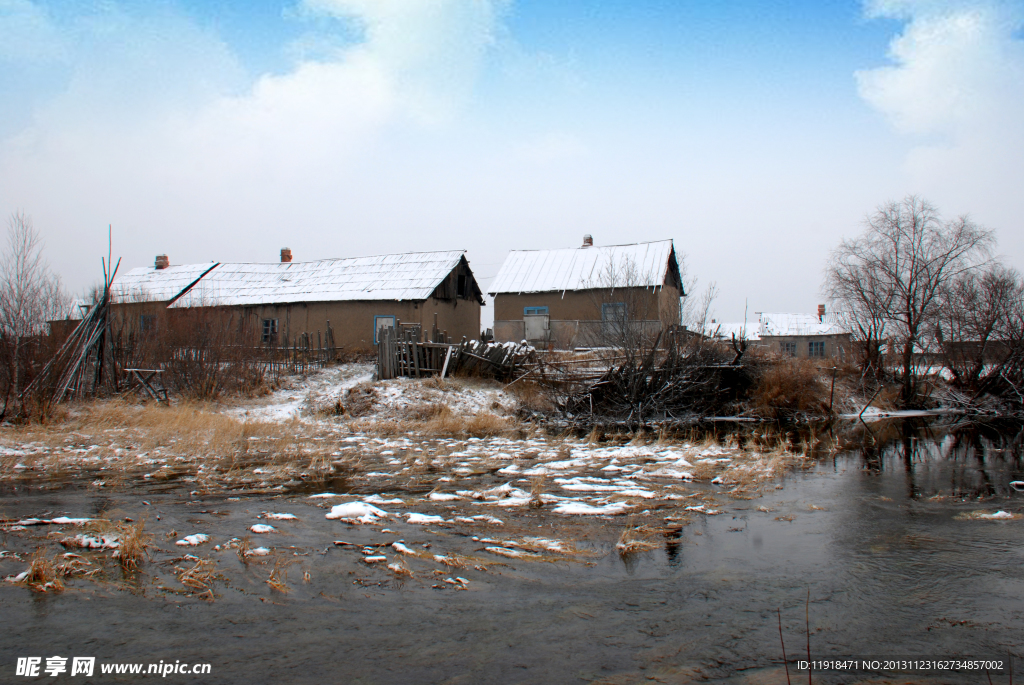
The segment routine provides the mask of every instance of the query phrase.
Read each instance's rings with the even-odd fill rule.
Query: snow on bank
[[[326,519],[353,520],[363,523],[375,523],[381,518],[387,518],[390,514],[366,502],[349,502],[347,503],[339,504],[332,507],[332,511],[326,515]]]
[[[209,542],[210,539],[208,535],[204,534],[192,534],[184,537],[176,542],[175,544],[179,546],[195,546]]]

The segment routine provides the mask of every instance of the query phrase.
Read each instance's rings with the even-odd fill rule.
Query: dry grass
[[[117,559],[120,566],[126,572],[133,572],[139,569],[143,561],[148,555],[149,542],[152,536],[144,532],[145,524],[144,519],[134,524],[122,524],[117,527],[118,541]]]
[[[353,417],[360,417],[372,413],[374,406],[378,400],[378,392],[372,383],[361,383],[347,390],[343,403],[343,413]]]
[[[454,392],[461,388],[460,384],[451,380],[442,378],[438,373],[429,378],[420,382],[423,387],[443,392]]]
[[[246,535],[240,539],[236,548],[236,552],[239,560],[245,564],[248,564],[250,556],[251,546],[251,541],[250,536]]]
[[[400,558],[396,558],[394,562],[393,562],[386,567],[393,572],[396,576],[403,577],[413,577],[413,572],[408,567],[404,560]]]
[[[825,413],[828,409],[829,385],[823,381],[820,371],[812,360],[784,358],[766,364],[762,367],[755,387],[752,392],[752,399],[757,412],[766,418],[780,419],[799,413]]]
[[[538,475],[531,478],[531,487],[530,489],[531,497],[529,501],[529,507],[535,509],[543,507],[542,495],[544,490],[545,476],[541,475]]]
[[[358,430],[383,436],[402,435],[417,433],[430,436],[457,437],[490,437],[509,434],[517,428],[516,424],[510,420],[489,412],[466,415],[456,414],[446,403],[422,403],[408,407],[405,418],[373,422],[367,422],[353,426]]]
[[[178,580],[182,585],[198,593],[198,596],[213,602],[212,584],[215,578],[214,569],[217,562],[207,559],[201,559],[196,561],[195,565],[189,568],[175,567],[179,573]]]
[[[514,396],[520,408],[527,411],[542,413],[552,412],[556,409],[549,392],[537,383],[525,379],[505,388],[507,392]]]
[[[282,593],[287,593],[290,589],[287,584],[287,568],[293,561],[280,557],[276,557],[273,568],[270,573],[269,577],[265,582],[273,589]]]
[[[649,551],[658,548],[659,544],[651,540],[649,536],[649,532],[631,521],[622,532],[616,545],[616,549],[621,556],[626,556],[644,551]]]
[[[442,564],[450,569],[456,569],[465,568],[467,565],[467,558],[455,553],[451,553],[443,556],[437,555],[433,556],[434,561]]]
[[[60,426],[25,426],[15,428],[3,435],[3,443],[34,444],[42,453],[0,459],[0,473],[13,472],[14,465],[20,461],[34,468],[44,467],[48,478],[60,478],[64,469],[73,474],[84,468],[80,453],[104,460],[102,479],[109,486],[116,486],[144,471],[155,481],[194,475],[197,490],[208,493],[239,479],[252,476],[247,470],[256,466],[282,466],[260,480],[290,479],[289,470],[311,468],[317,471],[331,471],[331,455],[337,452],[337,436],[326,427],[318,427],[293,421],[281,423],[242,420],[221,412],[223,408],[210,404],[182,404],[170,407],[154,404],[142,405],[116,400],[99,400],[76,405],[70,419]]]
[[[130,443],[137,449],[147,451],[160,447],[171,447],[176,452],[207,456],[247,452],[253,439],[287,440],[295,433],[288,424],[242,421],[221,412],[219,406],[202,403],[183,403],[168,407],[156,404],[134,404],[121,400],[100,400],[77,404],[68,419],[56,430],[27,432],[19,438],[36,440],[53,447],[61,447],[71,438],[98,443],[110,441],[111,433],[115,434],[121,444]]]
[[[27,587],[37,592],[46,592],[50,590],[58,593],[64,591],[64,584],[62,578],[63,573],[59,569],[56,557],[52,558],[47,557],[44,550],[41,548],[36,550],[32,557],[28,574],[24,581]]]

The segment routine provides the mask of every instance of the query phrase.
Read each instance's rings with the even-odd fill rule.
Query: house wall
[[[825,358],[836,359],[843,361],[853,361],[851,338],[849,334],[839,334],[837,335],[780,336],[760,336],[759,346],[770,352],[781,354],[785,354],[785,344],[789,343],[795,345],[795,352],[792,356],[799,358],[809,358],[809,342],[825,342]]]
[[[602,304],[623,301],[627,306],[627,316],[631,321],[635,317],[645,321],[660,321],[661,328],[680,324],[680,289],[672,284],[655,290],[648,288],[625,288],[514,294],[497,294],[494,301],[495,312],[494,337],[497,342],[520,341],[524,335],[524,308],[547,306],[550,319],[550,342],[557,348],[594,344],[592,339],[600,336],[599,330],[602,317]]]
[[[431,297],[424,301],[359,301],[296,303],[276,305],[207,308],[225,320],[242,316],[259,341],[263,319],[278,319],[277,345],[292,344],[303,333],[309,333],[315,342],[318,330],[325,337],[329,321],[334,334],[336,344],[350,351],[368,351],[374,347],[374,316],[394,316],[404,324],[419,323],[426,332],[432,328],[436,314],[438,327],[456,341],[463,337],[474,339],[480,336],[480,305],[477,300],[458,298],[444,299]],[[130,327],[139,326],[142,314],[156,314],[158,327],[173,326],[176,318],[191,310],[177,309],[166,309],[164,303],[146,302],[114,305],[115,316],[123,317]]]
[[[638,288],[598,289],[560,292],[509,294],[502,293],[495,296],[495,321],[523,320],[524,307],[548,306],[551,320],[567,320],[600,321],[602,317],[602,303],[625,302],[634,310],[626,315],[631,318],[636,317],[646,320],[660,320],[664,326],[678,325],[680,321],[680,301],[681,291],[676,287],[668,285],[658,289]]]
[[[291,342],[305,331],[313,335],[318,331],[326,331],[328,320],[333,329],[336,343],[350,350],[369,350],[374,347],[374,317],[379,316],[394,316],[404,324],[420,324],[424,331],[429,331],[434,324],[436,313],[438,329],[445,331],[455,342],[463,338],[474,339],[480,336],[480,304],[471,300],[458,299],[446,300],[431,298],[425,301],[396,301],[342,302],[295,304],[246,308],[253,321],[278,318],[278,345],[286,339]]]

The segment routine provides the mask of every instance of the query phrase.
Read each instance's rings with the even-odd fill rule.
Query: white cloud
[[[910,2],[906,0],[887,0],[872,3],[869,7],[870,15],[904,19],[908,22],[903,33],[891,41],[890,52],[894,65],[858,72],[856,76],[862,97],[889,117],[903,131],[916,134],[940,134],[956,136],[970,130],[983,121],[1004,117],[1010,109],[1019,112],[1024,96],[1024,43],[1015,35],[1021,27],[1020,15],[1013,6],[995,2]]]
[[[364,168],[381,169],[381,153],[396,162],[388,134],[433,127],[449,119],[469,91],[493,40],[504,2],[500,0],[304,0],[305,11],[355,24],[361,38],[323,58],[298,61],[288,73],[260,76],[247,85],[234,56],[217,36],[185,17],[158,10],[144,16],[127,14],[111,3],[104,12],[77,18],[74,28],[58,36],[71,46],[69,83],[61,93],[33,111],[30,124],[0,142],[0,212],[22,209],[35,216],[40,227],[54,227],[60,238],[49,240],[52,260],[71,283],[87,282],[95,270],[78,256],[96,253],[96,239],[110,221],[128,264],[147,263],[156,251],[170,251],[174,260],[269,258],[278,242],[300,248],[296,234],[337,254],[357,253],[369,236],[322,233],[326,225],[351,225],[352,194],[365,190]],[[15,0],[19,13],[51,28],[40,5]],[[28,20],[0,22],[0,43]]]
[[[1019,237],[1019,218],[1024,212],[1024,202],[1017,186],[1024,173],[1024,42],[1020,35],[1024,17],[1020,3],[995,0],[875,0],[864,5],[869,16],[905,21],[902,32],[891,40],[888,54],[893,64],[856,73],[860,96],[888,118],[895,128],[917,142],[904,162],[909,192],[919,192],[936,200],[949,213],[969,212],[1000,231],[1002,246],[1018,264],[1024,251],[1024,238]]]
[[[484,54],[495,44],[498,21],[506,3],[501,0],[303,0],[302,6],[311,13],[320,13],[356,23],[364,31],[364,40],[356,52],[378,64],[381,69],[393,76],[407,106],[417,115],[429,120],[447,115],[452,105],[464,97],[478,74]]]

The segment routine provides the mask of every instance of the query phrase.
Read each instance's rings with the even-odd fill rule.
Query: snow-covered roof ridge
[[[760,321],[759,336],[796,336],[819,335],[833,335],[844,334],[849,332],[845,316],[841,313],[828,313],[820,321],[818,316],[813,314],[793,313],[766,313],[760,313]]]
[[[399,300],[425,300],[464,258],[465,250],[447,251],[407,253],[321,260],[305,262],[249,263],[213,263],[172,266],[162,269],[147,267],[133,269],[117,279],[114,286],[115,296],[121,301],[167,301],[181,295],[170,307],[183,307],[282,304],[301,302]],[[183,291],[198,279],[196,283],[182,295]]]
[[[661,287],[665,282],[671,268],[678,271],[672,240],[619,245],[540,250],[511,250],[488,290],[488,294],[568,291],[617,286]],[[609,283],[616,279],[626,282]],[[629,275],[624,274],[628,264]]]

